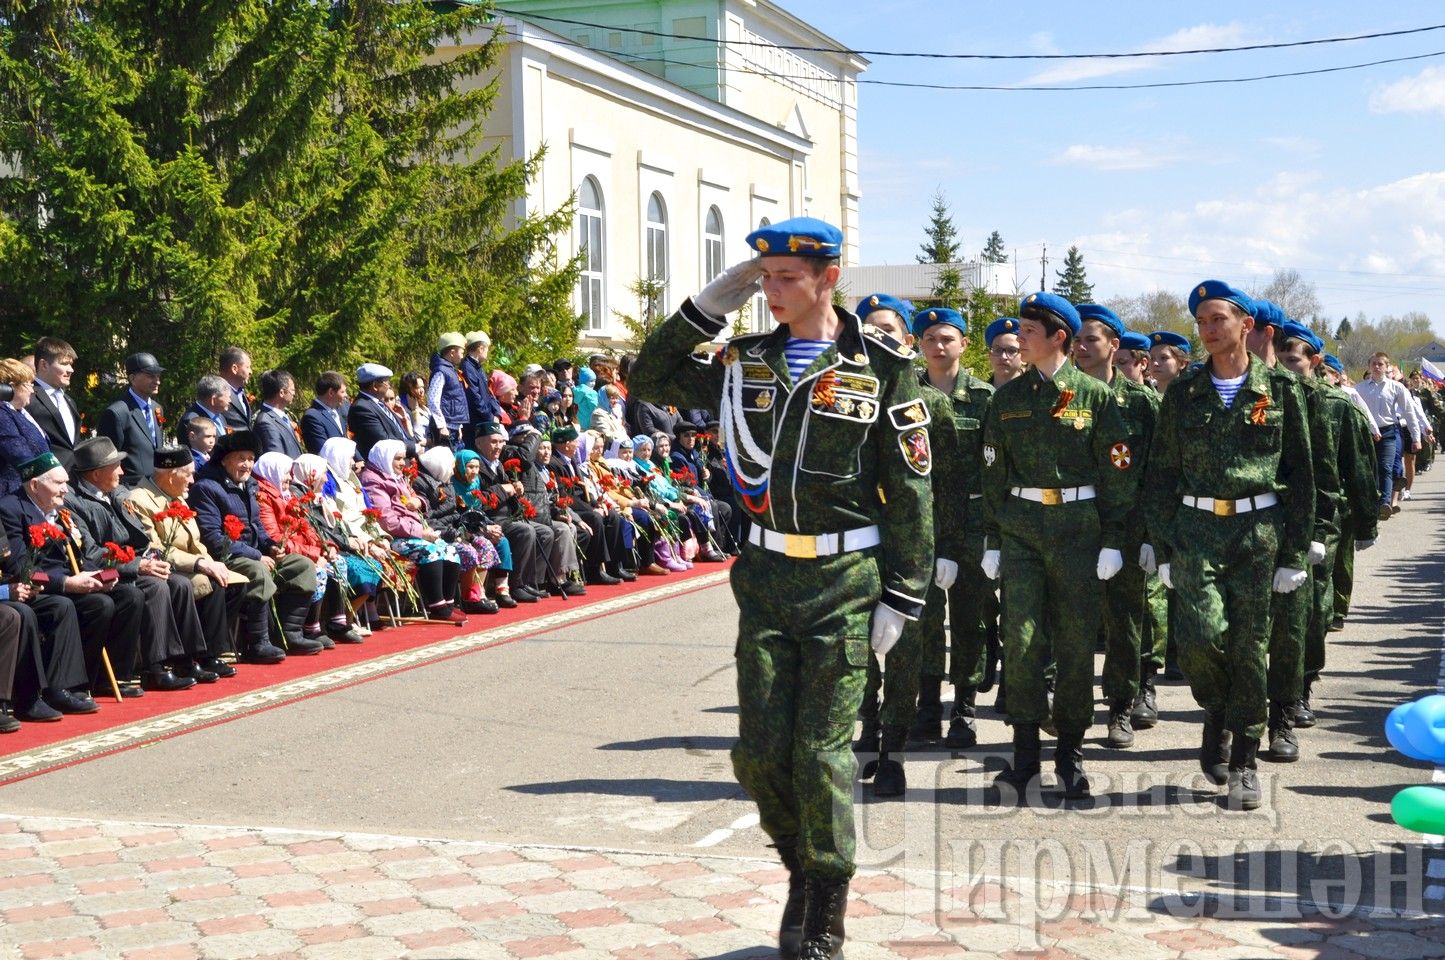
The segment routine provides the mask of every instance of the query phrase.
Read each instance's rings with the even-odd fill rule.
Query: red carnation
[[[364,517],[373,522],[380,523],[381,519],[381,514],[378,508],[365,508],[362,512]]]
[[[503,463],[503,470],[509,474],[520,474],[522,467],[521,461],[516,458],[510,458]]]
[[[573,506],[574,498],[568,496],[564,496],[558,498],[557,505],[559,508],[564,510]]]
[[[108,565],[121,566],[134,560],[136,555],[134,548],[108,541],[103,544],[106,552],[105,559]]]
[[[534,519],[537,515],[536,507],[526,498],[520,498],[520,504],[524,518],[529,520]]]
[[[224,533],[231,541],[240,541],[245,531],[245,526],[238,516],[228,514],[223,517],[222,525]]]
[[[64,539],[64,532],[56,525],[46,522],[46,523],[30,525],[28,531],[30,546],[35,549],[43,549],[49,541],[60,541]]]

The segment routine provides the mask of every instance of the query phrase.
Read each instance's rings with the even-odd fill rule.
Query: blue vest
[[[440,401],[441,412],[448,426],[455,426],[469,422],[466,393],[462,386],[455,367],[437,355],[433,355],[431,366],[433,375],[441,373],[443,377],[443,389]]]

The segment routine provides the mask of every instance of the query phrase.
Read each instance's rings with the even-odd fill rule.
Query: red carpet
[[[471,615],[466,625],[423,624],[405,625],[376,632],[362,644],[342,644],[314,656],[289,657],[281,663],[269,666],[236,664],[237,676],[177,692],[148,692],[141,698],[116,702],[112,696],[97,697],[101,710],[91,715],[69,715],[56,723],[24,723],[18,733],[0,736],[0,759],[178,711],[186,711],[213,702],[478,632],[514,625],[524,629],[528,620],[572,609],[583,615],[590,606],[668,585],[674,585],[730,568],[729,564],[698,564],[690,571],[660,577],[644,576],[634,582],[607,586],[588,586],[588,595],[567,600],[552,597],[491,615]]]

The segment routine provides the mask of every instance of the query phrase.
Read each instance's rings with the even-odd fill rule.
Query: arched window
[[[660,193],[653,191],[648,202],[645,230],[645,246],[646,278],[650,286],[655,284],[653,294],[647,298],[646,309],[649,321],[660,319],[666,307],[665,293],[669,278],[667,219],[666,206]]]
[[[723,255],[724,243],[722,214],[716,205],[709,207],[705,221],[704,242],[704,282],[710,282],[724,270]]]
[[[587,176],[579,187],[576,221],[576,249],[583,254],[582,270],[578,282],[578,308],[585,321],[587,331],[602,331],[606,314],[605,295],[605,252],[604,207],[601,189],[595,178]]]
[[[771,329],[771,315],[768,309],[766,297],[760,293],[754,298],[751,319],[752,329],[756,332],[765,332]],[[762,229],[772,225],[769,217],[762,217],[756,229]]]

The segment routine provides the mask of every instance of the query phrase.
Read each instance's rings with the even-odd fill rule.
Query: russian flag
[[[1445,374],[1427,359],[1421,359],[1420,372],[1427,378],[1437,384],[1445,384]]]

